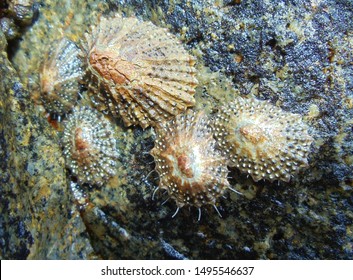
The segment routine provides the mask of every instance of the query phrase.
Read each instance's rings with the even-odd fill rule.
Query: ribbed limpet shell
[[[43,63],[40,75],[40,79],[41,93],[40,98],[44,106],[48,112],[63,115],[69,112],[75,105],[79,96],[80,88],[85,73],[83,67],[82,53],[75,43],[64,37],[62,39],[52,42],[51,46]]]
[[[116,173],[117,169],[116,167],[119,154],[112,124],[99,112],[88,107],[75,108],[64,123],[65,127],[62,140],[63,148],[63,152],[65,159],[66,165],[77,178],[78,182],[94,184],[99,186],[103,184]]]
[[[216,142],[213,137],[208,118],[202,113],[196,113],[189,110],[186,114],[179,115],[174,119],[166,123],[158,130],[154,148],[152,149],[151,154],[154,158],[156,165],[156,170],[159,175],[159,188],[167,190],[170,197],[174,199],[177,205],[178,209],[186,205],[190,205],[199,208],[208,204],[215,206],[217,199],[224,194],[225,190],[230,187],[227,178],[228,172],[226,159],[216,148]]]
[[[271,181],[279,180],[288,182],[301,168],[308,165],[307,157],[313,139],[308,133],[308,125],[303,122],[300,115],[287,112],[265,101],[261,101],[254,98],[247,99],[238,97],[235,101],[221,108],[215,119],[214,126],[214,134],[217,140],[218,144],[224,155],[228,157],[229,161],[228,165],[237,167],[241,171],[249,175],[256,181],[263,179]]]
[[[88,69],[92,82],[90,88],[93,92],[93,99],[100,110],[106,109],[115,116],[120,115],[126,126],[140,125],[144,128],[157,125],[163,121],[167,120],[194,105],[195,101],[193,97],[197,83],[194,66],[195,60],[184,48],[176,36],[169,33],[166,29],[158,27],[150,22],[141,21],[134,17],[124,18],[117,15],[111,17],[101,17],[100,21],[97,26],[92,26],[91,31],[85,35],[87,43],[84,47],[86,53]]]

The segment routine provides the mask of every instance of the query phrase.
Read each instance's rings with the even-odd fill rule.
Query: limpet
[[[117,15],[111,17],[101,17],[100,21],[97,26],[91,26],[91,33],[86,33],[86,43],[84,47],[86,51],[88,70],[91,80],[91,88],[92,98],[98,109],[108,111],[115,116],[120,116],[126,126],[139,125],[145,128],[149,126],[156,126],[194,105],[195,101],[193,97],[197,83],[194,66],[195,60],[184,48],[176,36],[169,33],[166,29],[158,27],[150,22],[141,21],[134,17],[124,18]]]
[[[82,55],[81,51],[74,42],[64,37],[53,42],[44,62],[40,74],[40,79],[41,93],[40,98],[44,106],[49,113],[55,113],[59,115],[63,115],[69,112],[76,105],[80,90],[80,85],[83,81],[84,75]]]
[[[175,200],[177,207],[177,211],[182,207],[186,205],[194,206],[200,209],[201,206],[208,204],[213,205],[217,211],[216,205],[216,201],[225,191],[230,186],[227,177],[228,172],[226,159],[216,148],[216,142],[213,137],[208,118],[202,113],[196,113],[189,110],[186,114],[180,115],[167,123],[157,131],[157,136],[155,142],[155,146],[151,152],[156,164],[156,170],[159,175],[159,188],[167,190],[169,197]]]
[[[308,165],[307,158],[313,138],[308,134],[308,125],[303,122],[300,115],[287,112],[265,101],[261,101],[254,98],[247,99],[239,97],[231,103],[221,108],[214,121],[214,133],[218,144],[224,155],[228,157],[228,165],[237,167],[241,171],[249,175],[256,181],[263,179],[271,181],[279,180],[287,182],[303,167]]]
[[[85,183],[94,184],[100,186],[104,184],[108,179],[116,174],[117,169],[116,167],[119,154],[112,124],[105,118],[103,114],[88,107],[75,108],[64,123],[65,127],[62,139],[63,147],[63,153],[67,166],[80,183]]]

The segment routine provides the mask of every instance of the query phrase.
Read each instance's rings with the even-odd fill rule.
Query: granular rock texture
[[[0,29],[4,34],[7,40],[13,40],[17,39],[21,36],[21,32],[25,30],[23,27],[31,25],[35,18],[37,13],[38,4],[33,0],[3,0],[0,4]]]

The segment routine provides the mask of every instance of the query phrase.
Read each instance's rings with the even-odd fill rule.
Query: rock
[[[353,108],[352,32],[353,28],[351,5],[343,1],[297,1],[295,6],[291,1],[262,2],[258,1],[187,1],[160,1],[152,6],[150,1],[129,0],[124,1],[74,1],[44,0],[37,21],[22,36],[22,40],[6,48],[5,36],[0,35],[0,74],[2,78],[0,85],[0,152],[1,156],[0,225],[1,258],[8,259],[34,258],[53,259],[127,258],[250,259],[349,259],[353,256],[352,200],[353,184],[352,130]],[[169,30],[181,38],[185,48],[197,58],[196,70],[199,83],[195,93],[196,109],[202,109],[212,117],[218,106],[246,94],[265,100],[293,114],[301,114],[310,127],[314,140],[308,162],[309,166],[292,181],[279,184],[266,181],[255,182],[232,167],[229,176],[230,185],[244,196],[230,193],[216,205],[223,217],[217,215],[212,207],[202,209],[202,219],[197,223],[198,209],[183,207],[172,220],[176,204],[172,201],[161,204],[166,197],[158,193],[152,201],[153,190],[158,184],[158,177],[154,170],[153,158],[149,155],[155,136],[152,130],[135,127],[126,128],[121,121],[117,121],[118,143],[122,158],[115,176],[104,186],[76,185],[65,166],[60,147],[61,131],[50,126],[41,106],[33,103],[32,96],[39,93],[39,70],[48,44],[64,35],[77,44],[89,26],[96,23],[99,15],[104,12],[135,16]],[[83,93],[79,106],[91,106],[87,94]]]

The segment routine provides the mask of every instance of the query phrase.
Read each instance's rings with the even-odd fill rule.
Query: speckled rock
[[[353,259],[353,253],[353,178],[352,131],[353,107],[353,35],[352,9],[349,1],[324,0],[320,1],[237,1],[149,1],[132,0],[120,1],[76,1],[42,0],[37,21],[24,33],[18,44],[11,43],[7,49],[4,36],[0,36],[1,61],[0,104],[1,121],[0,134],[1,173],[0,206],[0,257],[6,259],[17,258],[92,258],[129,259],[143,258],[236,259]],[[223,218],[206,209],[202,213],[202,219],[197,223],[197,211],[183,211],[172,219],[171,214],[176,208],[172,200],[161,205],[166,196],[159,192],[152,201],[152,193],[158,181],[150,151],[155,137],[152,129],[126,128],[117,120],[118,144],[122,159],[115,176],[103,187],[75,184],[69,180],[58,143],[62,133],[47,123],[43,110],[30,99],[39,89],[39,69],[48,43],[64,35],[78,44],[88,26],[95,23],[102,12],[106,14],[123,13],[127,16],[135,16],[169,30],[180,37],[185,48],[197,58],[198,86],[195,94],[196,106],[212,116],[218,106],[233,100],[236,96],[250,94],[260,99],[265,99],[286,111],[301,115],[311,128],[310,134],[314,137],[307,169],[288,183],[255,182],[235,169],[229,175],[230,186],[244,194],[227,193],[217,206]],[[88,97],[83,93],[79,106],[90,106]]]
[[[0,84],[0,154],[1,158],[0,175],[1,184],[0,193],[0,259],[70,259],[97,258],[89,242],[85,227],[75,206],[73,196],[66,186],[66,175],[56,132],[49,125],[36,111],[29,97],[29,93],[24,87],[4,51],[6,45],[5,36],[0,32],[0,73],[2,78]]]

